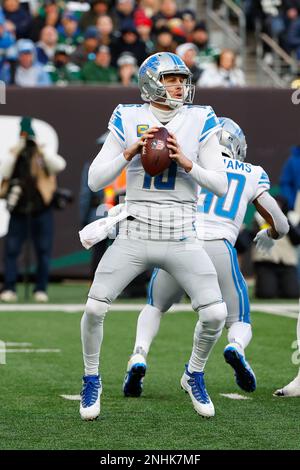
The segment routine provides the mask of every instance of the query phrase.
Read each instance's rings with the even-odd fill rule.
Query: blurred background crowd
[[[76,84],[111,84],[136,85],[138,67],[149,54],[161,51],[177,52],[192,71],[194,84],[202,87],[259,85],[261,81],[259,73],[263,73],[272,85],[298,86],[298,62],[300,58],[300,0],[229,0],[225,2],[197,0],[91,0],[87,1],[61,0],[0,0],[0,79],[6,83],[21,86],[40,86]]]

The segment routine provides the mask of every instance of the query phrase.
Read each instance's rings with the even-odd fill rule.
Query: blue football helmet
[[[222,130],[219,141],[222,148],[222,153],[229,157],[229,158],[236,159],[240,161],[244,161],[246,157],[247,145],[245,136],[242,130],[239,125],[232,120],[225,117],[218,118],[222,128]]]
[[[138,83],[141,93],[142,100],[149,102],[150,101],[168,105],[172,109],[178,108],[184,104],[191,104],[193,101],[195,91],[195,87],[191,84],[192,73],[179,56],[173,53],[165,52],[153,54],[142,63],[139,70]],[[168,87],[162,81],[162,76],[173,74],[184,76],[185,78],[183,85],[184,89],[182,98],[179,99],[171,97],[168,91]]]

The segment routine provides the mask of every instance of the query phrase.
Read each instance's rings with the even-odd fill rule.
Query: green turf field
[[[81,422],[78,410],[80,402],[61,399],[60,394],[76,395],[80,392],[82,370],[81,349],[79,332],[80,314],[56,313],[0,313],[0,338],[6,342],[29,342],[35,348],[60,348],[62,353],[15,353],[7,354],[7,365],[0,365],[1,414],[0,443],[2,449],[170,449],[300,449],[300,399],[283,399],[272,397],[272,391],[290,381],[298,369],[291,363],[292,345],[296,335],[296,320],[259,313],[253,314],[254,338],[248,350],[248,356],[257,374],[258,390],[249,396],[251,400],[237,401],[222,397],[220,393],[241,393],[234,383],[232,369],[223,361],[222,352],[226,339],[224,335],[214,350],[206,371],[207,387],[216,409],[216,417],[207,421],[195,413],[189,398],[180,388],[179,383],[185,361],[189,358],[196,316],[192,313],[177,313],[166,315],[149,357],[149,369],[146,376],[144,393],[141,399],[123,398],[121,390],[126,363],[133,344],[137,313],[110,313],[106,319],[102,361],[103,392],[101,418],[94,422]]]

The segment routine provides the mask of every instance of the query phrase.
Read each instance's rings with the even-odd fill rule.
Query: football
[[[148,138],[143,148],[141,156],[142,164],[146,172],[151,176],[156,176],[160,174],[167,169],[170,165],[172,160],[169,158],[169,154],[170,150],[167,146],[167,139],[169,136],[168,130],[164,127],[160,127],[157,132],[155,132],[152,138]]]

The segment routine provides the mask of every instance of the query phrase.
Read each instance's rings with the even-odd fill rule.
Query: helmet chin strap
[[[180,100],[175,99],[171,97],[168,91],[166,89],[166,95],[167,97],[165,101],[165,104],[169,106],[170,108],[175,109],[179,108],[179,107],[183,106],[185,99],[186,98],[184,98]]]

